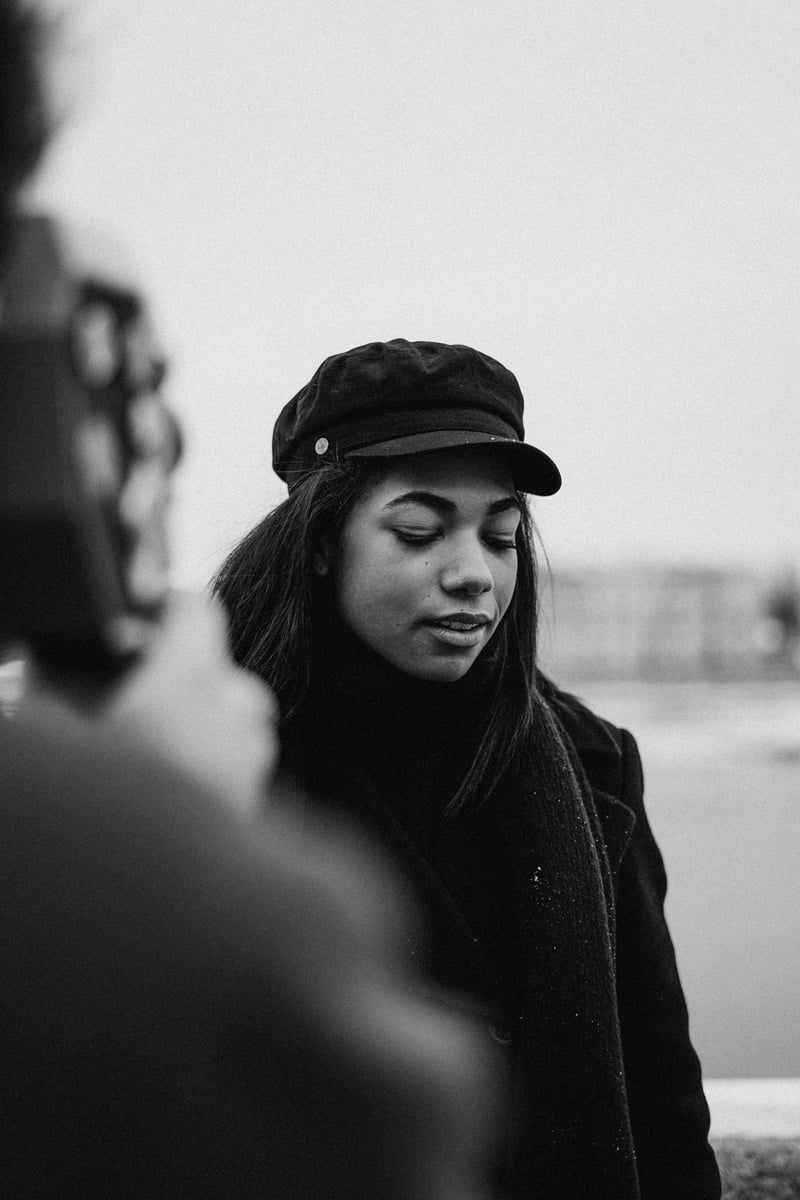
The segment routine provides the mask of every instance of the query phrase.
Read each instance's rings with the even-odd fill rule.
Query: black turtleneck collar
[[[312,688],[316,709],[321,703],[336,725],[353,726],[372,736],[406,738],[413,735],[417,746],[433,747],[442,742],[472,740],[484,725],[494,693],[495,665],[489,652],[485,652],[461,679],[451,682],[430,681],[412,676],[396,667],[373,650],[338,617],[329,627],[324,644],[318,648]]]
[[[313,793],[336,793],[348,772],[355,766],[364,772],[390,809],[416,831],[416,836],[427,845],[469,769],[479,745],[494,700],[496,670],[492,656],[485,652],[462,679],[449,683],[433,682],[408,675],[371,650],[339,617],[329,618],[325,635],[315,654],[311,688],[285,739],[289,760],[295,758],[306,766],[306,780]]]

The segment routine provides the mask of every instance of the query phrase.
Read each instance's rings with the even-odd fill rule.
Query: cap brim
[[[346,451],[345,457],[392,457],[471,445],[497,445],[509,456],[515,485],[520,491],[543,496],[555,494],[561,486],[561,476],[557,466],[545,453],[537,448],[516,440],[479,432],[444,430],[410,435]]]

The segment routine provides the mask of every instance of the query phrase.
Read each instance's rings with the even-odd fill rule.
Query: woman
[[[509,1061],[508,1118],[495,1170],[503,1197],[703,1200],[719,1196],[719,1177],[707,1140],[708,1113],[663,909],[665,873],[642,806],[642,770],[634,740],[556,689],[536,668],[536,571],[526,493],[550,495],[560,487],[560,473],[545,453],[523,442],[523,399],[515,377],[498,362],[468,347],[398,340],[358,348],[327,359],[276,421],[273,466],[289,487],[289,497],[232,551],[215,586],[230,611],[234,656],[270,683],[280,703],[284,769],[308,794],[369,826],[404,868],[428,917],[425,946],[412,946],[436,981],[481,1015]]]

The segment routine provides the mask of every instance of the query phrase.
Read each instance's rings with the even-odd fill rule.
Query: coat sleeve
[[[631,1121],[643,1200],[718,1200],[721,1182],[714,1155],[708,1141],[709,1112],[702,1088],[700,1063],[690,1041],[687,1009],[677,969],[675,953],[663,911],[667,882],[663,861],[644,810],[642,767],[636,743],[628,731],[621,731],[621,790],[616,795],[635,812],[636,826],[619,869],[617,912],[617,969],[619,1014]]]

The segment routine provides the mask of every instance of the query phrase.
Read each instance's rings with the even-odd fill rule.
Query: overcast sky
[[[560,494],[536,502],[536,517],[553,565],[639,559],[768,565],[800,556],[800,7],[796,0],[696,0],[672,5],[631,0],[335,0],[75,0],[61,33],[59,101],[65,121],[36,187],[37,200],[115,231],[146,280],[172,360],[171,397],[187,425],[189,454],[178,486],[177,577],[183,584],[204,583],[230,545],[283,494],[270,466],[271,426],[279,410],[327,355],[367,341],[397,337],[469,343],[500,359],[517,374],[526,398],[526,434],[555,458],[565,479]]]

